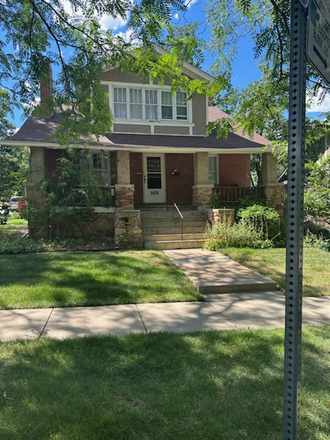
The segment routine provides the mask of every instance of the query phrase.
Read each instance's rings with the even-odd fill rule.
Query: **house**
[[[210,107],[207,95],[198,94],[188,101],[185,91],[178,91],[173,96],[169,85],[160,86],[151,82],[144,82],[135,74],[125,73],[114,67],[103,72],[102,84],[109,97],[109,106],[114,116],[112,131],[98,140],[91,140],[88,147],[92,158],[91,166],[98,175],[100,184],[104,191],[113,191],[115,200],[115,207],[99,206],[94,209],[98,219],[94,224],[96,228],[112,228],[116,242],[123,246],[143,247],[143,226],[141,218],[145,209],[152,207],[161,211],[160,217],[165,216],[163,207],[174,206],[179,210],[175,213],[180,217],[180,209],[189,207],[202,215],[211,207],[210,200],[215,186],[223,199],[224,205],[230,205],[237,198],[252,194],[250,175],[250,154],[263,153],[263,184],[258,194],[264,196],[274,206],[282,204],[282,186],[276,182],[276,162],[269,148],[264,150],[267,140],[256,134],[251,139],[242,132],[230,132],[227,139],[217,139],[215,133],[205,138],[205,128],[208,122],[228,116],[218,108]],[[46,197],[45,190],[37,186],[48,175],[52,175],[64,150],[54,139],[49,139],[60,123],[59,116],[55,114],[44,118],[29,117],[18,132],[6,140],[6,146],[29,147],[31,176],[27,188],[27,197],[43,203]],[[213,80],[210,74],[184,62],[183,73],[192,79]],[[42,87],[41,97],[48,95],[49,89]],[[37,233],[37,226],[30,223],[30,231]]]

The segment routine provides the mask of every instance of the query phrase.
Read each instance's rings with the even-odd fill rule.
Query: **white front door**
[[[166,203],[166,194],[165,171],[165,154],[143,154],[143,171],[144,203]]]

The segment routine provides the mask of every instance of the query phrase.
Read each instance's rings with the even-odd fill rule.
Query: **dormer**
[[[170,134],[175,135],[204,135],[206,125],[208,121],[208,96],[199,94],[188,100],[186,91],[177,91],[173,95],[169,82],[165,86],[161,86],[150,81],[143,80],[135,74],[122,72],[118,67],[114,67],[102,73],[101,82],[109,97],[109,105],[114,117],[112,132],[117,133]],[[185,62],[183,68],[183,73],[191,79],[213,80],[211,76],[199,69]],[[156,48],[160,55],[166,51]]]

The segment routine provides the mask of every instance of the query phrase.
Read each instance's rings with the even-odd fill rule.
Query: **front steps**
[[[205,242],[205,238],[206,221],[202,212],[195,210],[183,210],[183,229],[181,229],[181,221],[178,212],[172,208],[168,210],[141,210],[141,217],[144,245],[144,249],[178,249],[201,248]]]

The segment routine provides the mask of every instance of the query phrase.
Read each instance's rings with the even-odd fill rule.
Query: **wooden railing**
[[[234,203],[238,200],[236,199],[249,198],[252,200],[256,200],[265,198],[265,194],[264,187],[227,187],[216,185],[212,191],[218,195],[218,199],[219,203],[223,204],[227,203],[228,204],[236,204]]]

